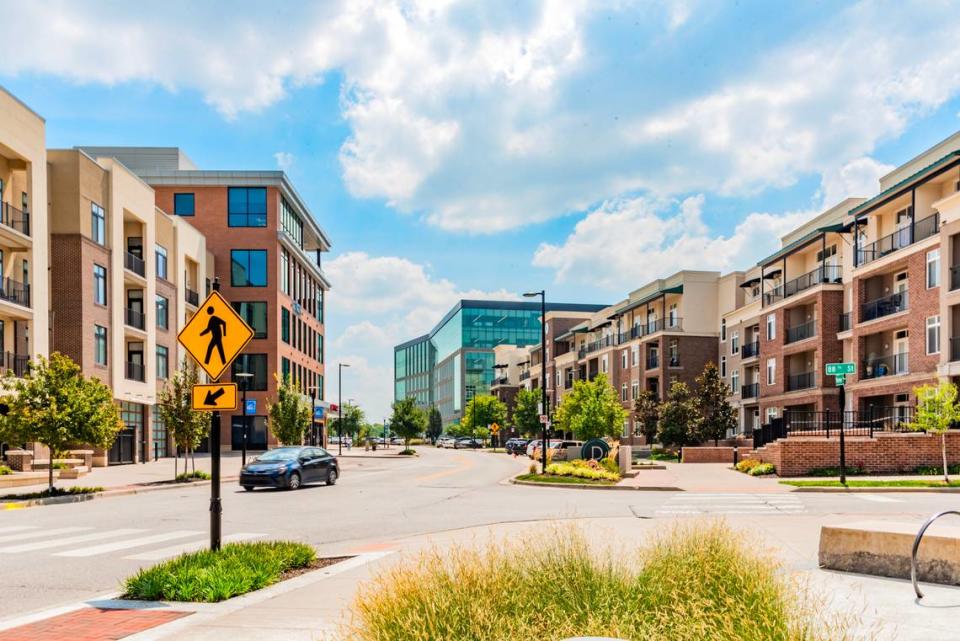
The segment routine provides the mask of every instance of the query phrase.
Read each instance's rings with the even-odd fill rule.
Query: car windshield
[[[286,461],[296,459],[300,451],[299,448],[278,448],[267,452],[258,457],[258,462],[267,462]]]

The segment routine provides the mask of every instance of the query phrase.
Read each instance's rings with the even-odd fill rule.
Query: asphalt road
[[[528,467],[529,462],[486,452],[421,449],[421,456],[413,459],[343,459],[341,479],[336,486],[308,486],[296,492],[264,490],[248,493],[233,485],[224,486],[224,534],[229,537],[303,540],[330,554],[373,549],[394,539],[493,523],[559,519],[631,517],[669,521],[697,516],[715,515],[752,524],[786,538],[802,524],[808,532],[819,523],[848,517],[887,518],[894,514],[917,519],[957,502],[951,494],[750,494],[675,492],[613,492],[512,486],[504,480]],[[0,619],[117,591],[123,578],[156,561],[207,543],[209,486],[201,486],[0,513]],[[815,540],[796,543],[811,565],[815,564]]]

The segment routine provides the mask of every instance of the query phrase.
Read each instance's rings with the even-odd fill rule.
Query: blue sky
[[[870,196],[880,175],[959,129],[960,59],[949,55],[960,33],[951,3],[629,2],[530,1],[526,2],[362,1],[272,6],[181,2],[146,8],[123,2],[1,2],[8,32],[19,36],[0,61],[0,82],[47,119],[49,145],[180,145],[202,168],[285,168],[335,244],[325,266],[335,286],[329,297],[328,363],[351,362],[344,390],[378,420],[389,410],[392,345],[427,330],[459,296],[508,296],[545,286],[554,300],[611,303],[651,279],[682,268],[741,269],[776,247],[778,236],[846,196]]]

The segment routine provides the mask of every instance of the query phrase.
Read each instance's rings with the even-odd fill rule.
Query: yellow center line
[[[456,468],[450,469],[424,476],[418,477],[414,481],[428,481],[463,472],[468,470],[475,466],[475,462],[471,460],[467,457],[459,454],[456,458],[463,464]]]

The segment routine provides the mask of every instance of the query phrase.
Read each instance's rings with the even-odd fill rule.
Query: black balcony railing
[[[873,261],[931,236],[939,231],[939,214],[934,214],[900,229],[858,249],[855,256],[857,265],[862,265]]]
[[[802,372],[804,373],[794,374],[787,376],[787,391],[793,391],[807,389],[815,387],[816,381],[815,372]]]
[[[752,383],[741,386],[741,397],[745,399],[759,398],[759,383]]]
[[[125,324],[136,329],[144,330],[146,325],[144,312],[128,308],[125,311]]]
[[[851,312],[847,312],[839,314],[839,332],[847,331],[851,329]]]
[[[908,310],[908,291],[900,292],[862,304],[861,307],[861,323]]]
[[[585,355],[617,344],[614,335],[604,337],[599,340],[585,344],[581,349],[581,358]]]
[[[30,307],[30,285],[22,283],[11,278],[0,279],[0,299],[12,303],[25,307]]]
[[[755,357],[759,355],[759,341],[755,341],[751,343],[746,343],[742,346],[741,351],[741,358],[746,359]]]
[[[0,373],[4,374],[12,371],[15,376],[20,377],[24,376],[29,366],[30,360],[29,355],[19,354],[8,352],[2,352],[0,355]]]
[[[142,363],[128,362],[126,364],[126,379],[142,382],[145,382],[145,369]]]
[[[185,291],[185,299],[186,303],[195,307],[199,306],[199,293],[191,289],[187,288]]]
[[[787,344],[799,341],[813,337],[816,333],[816,326],[815,319],[802,324],[787,328],[786,333],[785,342]]]
[[[643,336],[643,325],[635,325],[627,331],[619,333],[619,342],[623,343],[636,338]]]
[[[950,291],[960,289],[960,265],[950,266]]]
[[[528,370],[524,370],[526,371],[522,371],[519,375],[519,380],[523,381],[524,380],[528,380],[530,377],[530,371]]]
[[[774,288],[765,294],[765,304],[771,304],[788,297],[794,296],[798,293],[822,283],[842,283],[842,271],[841,266],[825,265],[784,283]]]
[[[19,209],[7,203],[0,202],[0,224],[19,232],[27,236],[31,236],[30,225],[30,214]]]
[[[960,361],[960,337],[952,337],[949,339],[950,343],[950,362]]]
[[[676,317],[668,317],[650,321],[642,325],[644,335],[650,335],[657,332],[667,330],[674,331],[678,331],[682,330],[682,318]]]
[[[654,369],[659,367],[659,358],[657,354],[647,355],[646,362],[646,369]]]
[[[129,252],[125,252],[124,259],[124,268],[142,277],[145,276],[145,264],[142,259]]]
[[[509,380],[507,376],[502,377],[498,377],[493,379],[490,386],[504,385],[508,384]]]
[[[862,363],[862,379],[873,379],[891,375],[908,373],[908,353],[904,352],[866,360]]]

